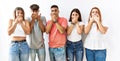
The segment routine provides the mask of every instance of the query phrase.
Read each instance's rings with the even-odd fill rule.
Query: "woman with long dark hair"
[[[83,32],[83,26],[84,28],[83,24],[84,25],[82,21],[81,14],[79,10],[80,9],[74,8],[71,12],[69,21],[67,31],[67,44],[66,42],[67,46],[66,48],[67,54],[67,60],[70,61],[74,61],[74,59],[77,61],[82,61],[83,59],[83,47],[82,36],[81,36]]]

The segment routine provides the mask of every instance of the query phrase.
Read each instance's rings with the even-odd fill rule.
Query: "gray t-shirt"
[[[43,34],[39,26],[38,21],[35,20],[35,22],[32,30],[30,34],[28,35],[27,36],[27,40],[29,47],[34,49],[38,49],[44,46],[44,41]],[[46,18],[43,16],[41,16],[41,19],[44,25],[46,25]],[[29,18],[28,19],[31,23],[31,18]]]

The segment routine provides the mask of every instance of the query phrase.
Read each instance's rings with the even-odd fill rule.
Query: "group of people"
[[[106,61],[106,49],[104,43],[104,39],[100,38],[105,34],[106,34],[108,28],[102,24],[102,20],[101,15],[99,8],[95,7],[94,7],[91,9],[87,24],[84,24],[82,18],[81,19],[81,14],[78,8],[75,8],[71,11],[69,20],[67,22],[67,19],[59,16],[59,7],[56,5],[52,5],[50,9],[51,9],[51,14],[50,12],[51,19],[46,22],[46,18],[40,14],[39,13],[39,5],[35,4],[32,4],[30,7],[32,14],[31,12],[31,17],[27,17],[29,18],[25,19],[25,13],[22,7],[16,7],[14,11],[14,18],[9,20],[8,33],[11,37],[10,52],[10,61],[35,61],[36,57],[36,53],[39,61],[45,61],[46,54],[45,50],[44,37],[43,38],[44,34],[42,33],[46,32],[49,36],[49,51],[50,61],[74,61],[74,60],[78,61],[82,61],[83,59],[84,50],[83,46],[84,44],[86,57],[87,61]],[[87,35],[86,39],[85,40],[83,45],[82,36],[83,33]],[[27,42],[26,40],[27,38]]]

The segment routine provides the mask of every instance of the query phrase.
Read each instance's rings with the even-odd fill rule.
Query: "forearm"
[[[99,21],[98,26],[98,27],[101,33],[105,34],[107,30],[107,27],[103,26]]]
[[[15,30],[17,24],[16,24],[12,25],[12,26],[8,28],[8,35],[11,35]]]
[[[32,20],[30,23],[30,34],[32,30],[33,29],[34,23],[36,21]]]
[[[70,35],[74,27],[74,25],[72,23],[69,27],[68,25],[67,31],[67,35]]]
[[[30,25],[26,24],[28,25],[24,25],[22,22],[21,25],[25,33],[25,34],[29,34],[30,32],[30,27],[27,27]]]
[[[64,26],[63,28],[59,23],[55,23],[58,30],[61,34],[65,32]]]
[[[82,34],[83,32],[83,25],[75,25],[77,26],[77,30],[78,34]]]
[[[45,27],[40,19],[38,22],[39,26],[43,33],[44,31],[45,33]]]
[[[47,25],[45,29],[46,29],[46,33],[48,34],[50,32],[53,22],[52,20],[50,23],[50,24]]]
[[[89,22],[87,26],[86,26],[84,30],[85,34],[88,34],[89,33],[93,23],[91,22]]]

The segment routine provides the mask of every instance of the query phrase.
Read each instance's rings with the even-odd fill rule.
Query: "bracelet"
[[[57,20],[53,22],[55,23],[59,22],[57,21]]]

